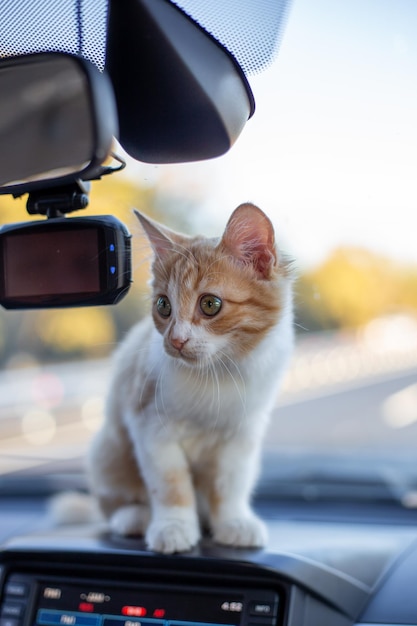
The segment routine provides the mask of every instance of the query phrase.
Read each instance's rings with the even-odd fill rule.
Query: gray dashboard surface
[[[49,526],[46,510],[38,511],[38,527],[43,529],[29,535],[21,535],[19,530],[33,528],[35,513],[22,509],[19,513],[20,523],[14,525],[15,531],[12,538],[9,532],[3,533],[2,519],[11,519],[4,510],[0,512],[0,536],[10,539],[3,544],[3,554],[13,554],[19,561],[29,554],[36,555],[43,559],[52,554],[59,554],[62,560],[87,559],[120,557],[125,564],[137,561],[150,565],[158,559],[167,563],[174,558],[185,561],[234,564],[264,572],[269,572],[287,582],[294,584],[354,620],[359,616],[369,602],[374,588],[396,561],[411,552],[417,541],[417,529],[409,526],[274,520],[268,521],[270,539],[267,550],[230,549],[215,545],[206,537],[193,552],[173,557],[162,557],[147,551],[142,540],[117,537],[108,533],[103,527],[90,525],[54,529]]]

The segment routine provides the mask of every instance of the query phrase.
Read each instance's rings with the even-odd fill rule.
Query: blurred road
[[[371,448],[415,450],[417,446],[417,340],[411,332],[403,341],[382,341],[378,334],[366,336],[325,334],[304,336],[298,340],[294,356],[277,403],[266,442],[267,447],[278,446],[297,450],[307,447],[314,450],[361,449]],[[109,361],[90,361],[4,371],[0,375],[0,475],[19,470],[27,470],[41,465],[48,460],[65,460],[83,456],[91,436],[101,422],[109,370]]]
[[[283,396],[274,412],[266,441],[267,447],[294,447],[307,446],[314,450],[336,451],[338,449],[354,449],[358,451],[371,448],[385,450],[417,451],[417,367],[399,372],[393,371],[366,379],[356,379],[348,385],[342,386],[326,387],[309,394]]]

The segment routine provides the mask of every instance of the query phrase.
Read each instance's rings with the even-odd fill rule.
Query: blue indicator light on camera
[[[110,273],[114,275],[116,271],[116,267],[114,266],[110,266]]]
[[[115,250],[115,246],[114,244],[110,244],[109,248],[110,252],[114,252]]]

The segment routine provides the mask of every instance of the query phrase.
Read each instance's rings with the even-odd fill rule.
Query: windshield
[[[133,235],[134,285],[126,300],[114,307],[0,313],[0,473],[3,477],[41,475],[56,471],[62,474],[82,470],[85,451],[102,418],[110,366],[109,356],[130,327],[148,311],[149,252],[132,212],[133,206],[178,231],[219,236],[233,208],[247,200],[259,205],[273,221],[280,246],[293,258],[297,277],[295,285],[296,348],[277,400],[265,446],[282,475],[305,479],[304,464],[335,479],[347,473],[358,480],[378,471],[398,485],[413,486],[417,481],[417,464],[411,464],[417,445],[417,123],[417,6],[408,1],[355,0],[348,2],[294,0],[277,59],[268,69],[249,78],[256,102],[256,112],[229,153],[217,159],[194,164],[160,166],[140,164],[129,159],[126,171],[93,184],[88,214],[114,213],[127,224]],[[1,219],[5,222],[26,220],[25,201],[4,197],[0,197]]]

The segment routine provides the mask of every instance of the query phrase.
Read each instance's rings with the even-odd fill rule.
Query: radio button
[[[19,618],[23,615],[25,608],[23,604],[4,602],[1,608],[1,616],[4,617]]]
[[[249,613],[251,616],[262,617],[275,617],[277,610],[277,602],[262,601],[256,602],[258,601],[254,601],[250,603],[249,609]]]
[[[17,619],[9,617],[0,617],[0,626],[18,626],[20,625],[20,621]]]
[[[25,597],[28,593],[28,587],[27,583],[10,581],[11,582],[6,583],[5,588],[5,595],[8,595],[18,597]]]

